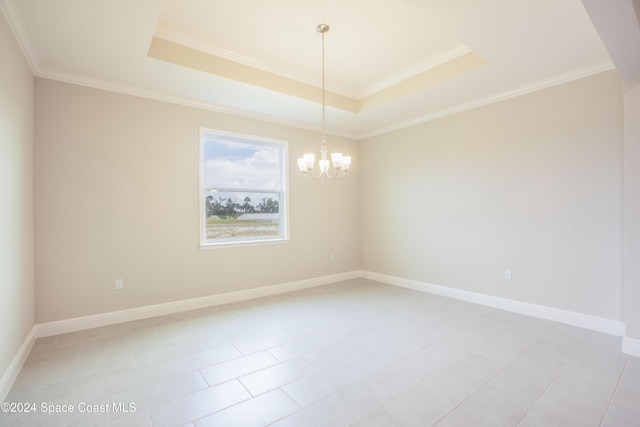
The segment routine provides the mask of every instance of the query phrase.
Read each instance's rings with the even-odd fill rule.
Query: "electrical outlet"
[[[504,275],[504,279],[507,280],[512,280],[512,274],[511,270],[505,270]]]
[[[329,257],[330,262],[334,262],[335,260],[335,256],[334,254],[330,254]]]
[[[115,282],[115,289],[118,290],[122,290],[124,286],[123,279],[116,279]]]

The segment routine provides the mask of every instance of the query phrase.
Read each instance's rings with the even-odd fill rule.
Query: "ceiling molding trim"
[[[57,73],[46,70],[42,70],[37,76],[43,78],[127,95],[230,115],[243,118],[315,132],[320,132],[321,128],[317,125],[311,125],[291,120],[287,120],[257,113],[251,113],[244,110],[216,105],[199,101],[186,97],[174,96],[155,90],[142,89],[136,86],[116,84],[112,82],[87,78],[76,75]],[[614,69],[616,68],[611,60],[607,60],[566,73],[516,88],[512,90],[477,99],[471,102],[455,105],[415,119],[380,128],[365,133],[351,133],[330,129],[326,130],[327,134],[355,140],[362,140],[420,124],[433,120],[470,110],[543,89]]]
[[[408,69],[384,81],[374,85],[357,94],[356,99],[361,100],[383,90],[400,83],[439,66],[449,62],[473,51],[466,46],[462,44],[447,52],[446,52]]]
[[[358,112],[373,109],[398,99],[439,84],[443,82],[478,69],[486,65],[486,61],[469,49],[467,52],[448,61],[442,63],[425,71],[371,95],[358,101]]]
[[[19,12],[15,4],[14,0],[0,0],[0,9],[4,15],[11,30],[31,70],[34,75],[39,75],[41,68],[38,59]]]
[[[616,68],[611,60],[608,60],[597,63],[522,86],[506,91],[440,110],[430,114],[411,120],[386,127],[376,129],[357,136],[357,139],[361,140],[384,134],[455,114],[492,104],[554,86],[566,83],[596,74],[614,69]]]
[[[253,67],[262,69],[269,72],[266,67],[258,61],[251,58],[213,45],[203,40],[188,36],[177,31],[169,29],[159,24],[153,36],[155,37],[166,40],[197,50],[216,56],[217,56],[236,62]]]
[[[269,73],[276,74],[304,84],[320,88],[320,82],[318,78],[311,79],[307,76],[300,73],[295,73],[290,69],[281,68],[229,50],[221,48],[198,38],[189,36],[159,24],[154,34],[154,38],[158,38],[198,51],[234,62]],[[332,85],[332,91],[343,96],[351,98],[357,98],[354,91],[344,87]]]
[[[309,101],[320,103],[322,99],[322,89],[286,77],[233,61],[163,39],[154,36],[148,51],[149,57],[210,74],[252,85]],[[326,90],[326,104],[353,113],[358,113],[358,104],[357,100]]]
[[[322,132],[320,124],[309,125],[301,122],[283,119],[263,114],[250,112],[241,109],[233,108],[202,102],[188,97],[169,95],[158,90],[146,89],[131,85],[117,84],[106,80],[90,79],[77,75],[57,73],[45,70],[37,77],[114,93],[162,102],[224,114],[262,122],[315,132]],[[356,140],[357,134],[326,128],[326,134]]]

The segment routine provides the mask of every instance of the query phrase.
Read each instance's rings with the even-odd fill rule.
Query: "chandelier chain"
[[[325,34],[326,30],[321,32],[322,42],[322,136],[323,144],[325,141],[325,124],[326,120],[325,119]]]

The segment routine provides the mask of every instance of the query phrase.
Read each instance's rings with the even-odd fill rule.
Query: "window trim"
[[[199,203],[199,233],[200,249],[213,249],[234,247],[266,245],[288,243],[290,240],[289,217],[289,164],[288,159],[289,145],[288,141],[260,136],[231,132],[201,127],[199,134],[199,185],[198,189]],[[205,136],[213,136],[211,135],[245,140],[249,143],[256,142],[281,146],[280,152],[281,162],[281,184],[279,205],[280,223],[280,235],[273,238],[266,238],[259,236],[250,240],[226,240],[218,242],[206,241],[206,206],[204,194],[205,190],[204,180],[205,176],[204,163],[204,150]],[[249,190],[240,188],[232,190]]]

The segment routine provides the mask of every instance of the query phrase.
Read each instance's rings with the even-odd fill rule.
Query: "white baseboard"
[[[37,328],[34,326],[29,333],[14,358],[0,379],[0,402],[4,402],[24,363],[27,358],[34,343],[37,338]]]
[[[348,272],[274,285],[255,288],[245,290],[207,296],[203,297],[129,309],[76,318],[68,319],[35,325],[38,337],[44,337],[131,321],[154,317],[213,306],[242,301],[329,284],[360,277],[360,271]]]
[[[640,357],[640,340],[633,339],[624,337],[626,338],[623,338],[622,349],[623,353],[638,357]]]
[[[461,300],[545,319],[580,327],[617,336],[623,337],[625,328],[624,322],[607,319],[589,315],[562,310],[504,298],[437,285],[362,270],[362,277],[389,284]]]

